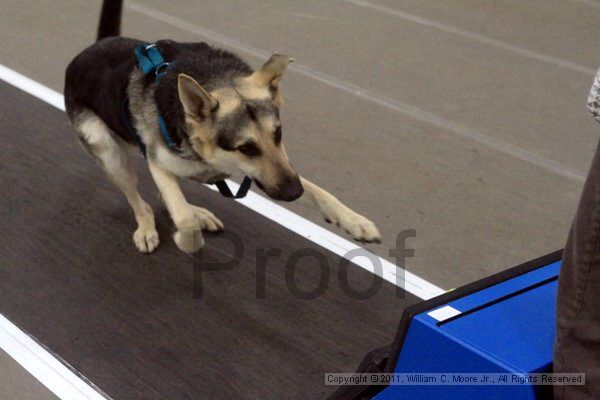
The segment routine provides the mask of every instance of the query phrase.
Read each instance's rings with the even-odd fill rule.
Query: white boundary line
[[[65,111],[64,99],[63,95],[46,86],[27,77],[1,64],[0,65],[0,79],[13,86],[51,105],[60,110]]]
[[[443,130],[471,140],[496,151],[544,169],[561,176],[580,182],[584,182],[586,175],[573,168],[531,151],[516,146],[474,129],[458,124],[429,112],[392,98],[377,93],[344,80],[329,75],[297,62],[293,62],[288,69],[342,91],[412,118],[437,127]],[[251,55],[260,59],[266,59],[271,55],[267,51],[196,25],[160,11],[131,2],[127,1],[124,7],[158,21],[201,36],[235,50]]]
[[[472,32],[449,25],[434,21],[412,14],[392,8],[362,0],[341,0],[347,3],[376,11],[414,23],[433,28],[448,33],[463,37],[483,44],[497,47],[530,59],[546,63],[569,70],[587,75],[595,75],[596,71],[592,68],[554,57],[543,54],[491,38]]]
[[[391,283],[422,299],[428,299],[444,293],[444,290],[410,272],[398,267],[392,263],[371,253],[350,241],[339,236],[255,193],[250,191],[245,199],[238,200],[240,203],[275,222],[342,257],[346,258],[348,253],[357,249],[362,249],[362,256],[354,257],[351,261],[362,268],[381,277]],[[0,79],[36,97],[61,110],[65,111],[63,95],[17,72],[0,64]],[[381,268],[374,268],[372,260],[381,262]],[[233,186],[237,185],[233,182],[229,182]]]
[[[105,400],[109,398],[102,395],[51,354],[28,335],[0,314],[0,348],[6,352],[25,369],[58,397],[63,400]]]

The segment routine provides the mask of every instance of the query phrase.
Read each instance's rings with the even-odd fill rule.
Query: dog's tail
[[[97,41],[112,36],[119,36],[120,32],[122,8],[123,0],[103,0],[102,8],[97,35]]]

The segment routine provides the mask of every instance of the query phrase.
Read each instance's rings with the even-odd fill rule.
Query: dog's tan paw
[[[154,227],[140,227],[134,232],[133,239],[136,247],[140,252],[145,253],[150,253],[155,250],[159,243],[159,237],[157,232]]]
[[[224,225],[220,219],[216,217],[213,213],[206,209],[201,207],[191,206],[197,219],[200,221],[201,229],[213,232],[218,232],[223,230]]]
[[[198,230],[181,231],[181,230],[175,232],[173,237],[176,244],[179,249],[189,254],[194,253],[200,250],[204,245],[204,240],[201,232],[198,228]]]
[[[334,223],[346,231],[355,240],[363,242],[372,242],[381,243],[381,235],[374,223],[363,216],[350,210],[346,210],[338,215],[326,218],[326,222]]]

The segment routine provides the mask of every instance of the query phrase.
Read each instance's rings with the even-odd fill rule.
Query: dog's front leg
[[[363,216],[355,212],[343,204],[334,196],[313,183],[301,177],[301,182],[304,189],[304,193],[301,199],[307,200],[321,212],[327,222],[333,223],[342,228],[352,236],[355,240],[367,242],[380,242],[380,234],[375,224]]]
[[[203,247],[204,243],[202,234],[200,221],[197,217],[192,206],[188,203],[183,194],[175,176],[169,172],[163,169],[148,158],[148,163],[151,174],[161,194],[162,199],[166,206],[177,229],[174,235],[174,241],[181,250],[187,253],[192,253],[197,251]]]

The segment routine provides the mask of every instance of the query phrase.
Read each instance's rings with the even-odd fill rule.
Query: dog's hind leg
[[[139,252],[148,253],[153,251],[159,244],[159,238],[155,226],[154,215],[152,209],[142,198],[137,188],[137,177],[127,151],[126,144],[115,138],[104,122],[94,113],[87,111],[77,117],[73,125],[83,146],[93,155],[108,177],[124,194],[133,210],[138,226],[133,236],[133,240]]]

